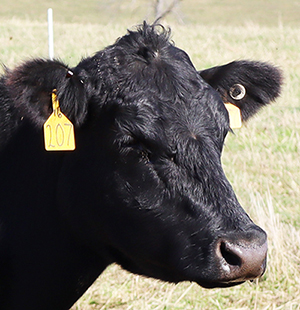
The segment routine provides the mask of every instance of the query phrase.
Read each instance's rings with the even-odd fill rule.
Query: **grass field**
[[[154,7],[157,0],[68,0],[60,1],[56,0],[46,1],[35,1],[34,3],[30,0],[1,0],[0,5],[0,18],[9,19],[15,17],[24,19],[42,21],[46,19],[46,12],[49,7],[53,7],[56,20],[62,23],[87,23],[100,24],[104,25],[108,23],[122,23],[128,25],[135,24],[145,19],[153,22],[154,16]],[[214,25],[218,24],[224,26],[232,25],[237,26],[243,25],[250,22],[266,26],[277,26],[280,24],[299,27],[300,23],[300,2],[296,0],[189,0],[178,0],[179,4],[167,18],[171,21],[176,21],[183,24],[191,25],[198,23],[209,25]],[[173,0],[161,0],[164,4],[163,8],[167,8]]]
[[[56,20],[62,23],[90,23],[97,24],[118,23],[122,22],[128,25],[134,24],[145,19],[153,21],[154,17],[154,6],[157,0],[71,0],[57,1],[59,0],[46,1],[36,0],[33,4],[31,0],[1,0],[0,7],[0,18],[10,19],[14,17],[25,19],[41,21],[45,20],[46,16],[46,10],[51,6],[54,10]],[[266,26],[277,26],[280,24],[299,27],[300,2],[296,0],[186,0],[180,0],[178,5],[168,17],[169,20],[191,25],[198,23],[209,25],[229,25],[240,26],[250,22]],[[163,0],[165,9],[174,0]]]
[[[80,300],[73,306],[73,310],[110,309],[126,310],[133,309],[145,310],[152,309],[162,310],[181,309],[228,309],[300,309],[300,162],[299,157],[300,143],[300,29],[292,22],[280,23],[277,18],[276,23],[260,24],[253,17],[252,22],[243,23],[238,26],[232,21],[226,25],[217,23],[201,24],[181,24],[170,21],[173,31],[173,39],[177,46],[187,51],[195,65],[199,69],[221,64],[237,59],[251,59],[268,61],[279,66],[284,72],[285,82],[281,98],[269,108],[264,110],[241,129],[228,136],[224,150],[223,163],[225,171],[234,188],[241,203],[257,224],[268,232],[269,242],[268,270],[261,280],[251,283],[246,283],[240,286],[226,289],[205,290],[192,283],[184,283],[173,285],[127,273],[115,265],[108,268]],[[104,21],[101,25],[69,19],[65,20],[55,22],[55,55],[71,65],[75,65],[84,56],[89,55],[109,44],[125,33],[127,28],[133,25],[136,21],[129,24]],[[30,15],[6,14],[2,12],[0,16],[0,61],[11,67],[22,60],[38,56],[47,57],[47,25],[39,18],[33,21]],[[286,1],[288,7],[296,7],[297,1]],[[200,1],[204,8],[207,8],[207,1]],[[213,1],[224,5],[225,1]],[[275,1],[265,1],[269,5]],[[280,0],[277,5],[285,5]],[[110,0],[111,7],[116,4]],[[258,1],[252,1],[253,7]],[[133,8],[136,1],[131,1]],[[228,0],[229,5],[234,2]],[[286,17],[283,13],[282,20]]]

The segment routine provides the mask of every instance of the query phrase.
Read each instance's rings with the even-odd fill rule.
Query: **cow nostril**
[[[263,232],[256,232],[256,238],[252,238],[251,243],[247,238],[239,239],[238,241],[233,238],[222,238],[217,242],[216,253],[216,259],[220,272],[220,280],[224,282],[240,282],[253,279],[261,276],[264,272],[266,267],[267,251],[267,245],[266,234]]]
[[[222,241],[220,245],[220,251],[223,258],[224,258],[228,265],[235,266],[241,266],[242,262],[241,263],[241,258],[236,254],[238,253],[234,253],[230,247],[229,247],[227,242]]]

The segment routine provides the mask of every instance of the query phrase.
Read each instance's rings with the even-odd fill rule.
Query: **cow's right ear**
[[[215,89],[219,92],[224,103],[230,103],[238,107],[241,111],[243,121],[245,121],[253,115],[264,106],[273,101],[278,97],[281,91],[282,80],[283,80],[281,71],[277,68],[267,63],[254,61],[235,61],[225,65],[211,68],[199,72],[202,78]]]
[[[52,112],[52,102],[51,95],[54,89],[56,89],[57,97],[59,101],[61,110],[72,122],[77,127],[83,123],[87,114],[87,102],[88,100],[83,79],[84,72],[77,72],[76,74],[67,66],[60,61],[54,60],[35,59],[31,61],[26,62],[13,70],[7,72],[5,80],[13,103],[20,113],[20,116],[29,119],[38,126],[42,126],[45,122]]]

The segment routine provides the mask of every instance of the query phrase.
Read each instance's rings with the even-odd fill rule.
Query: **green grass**
[[[138,309],[142,310],[151,309],[167,310],[174,309],[273,309],[300,309],[300,162],[299,158],[300,142],[300,30],[291,24],[268,23],[268,27],[254,22],[242,23],[237,27],[232,18],[226,26],[215,24],[189,24],[182,25],[171,21],[173,32],[173,39],[177,46],[187,51],[196,67],[200,69],[228,62],[234,59],[251,59],[268,61],[277,65],[284,71],[285,82],[281,98],[270,107],[265,109],[241,129],[227,137],[222,160],[225,171],[234,188],[241,203],[256,223],[268,232],[269,247],[268,270],[261,280],[226,289],[205,290],[193,283],[184,283],[173,285],[127,273],[114,265],[108,268],[88,291],[72,308],[88,310],[95,309]],[[100,24],[92,23],[65,23],[72,14],[67,11],[62,2],[62,11],[53,16],[65,15],[65,20],[62,18],[55,22],[55,55],[72,66],[79,62],[82,56],[89,55],[111,43],[139,20],[128,23],[111,21]],[[47,57],[47,24],[40,19],[30,20],[32,12],[11,15],[5,14],[0,10],[0,61],[11,67],[23,60],[32,57]],[[200,1],[203,10],[208,9],[207,1]],[[211,1],[220,7],[226,1]],[[297,5],[297,1],[288,1],[287,5]],[[276,1],[264,1],[270,5]],[[132,8],[138,2],[131,1]],[[252,1],[254,8],[258,1]],[[11,2],[17,5],[20,1]],[[225,3],[235,3],[229,0]],[[116,5],[111,0],[110,5]],[[278,5],[284,3],[278,0]],[[70,7],[71,12],[76,9]]]

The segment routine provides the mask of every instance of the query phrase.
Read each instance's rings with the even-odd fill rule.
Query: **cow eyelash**
[[[129,147],[138,153],[138,154],[142,161],[147,162],[145,163],[151,162],[152,154],[147,148],[142,145],[144,144],[139,143],[135,140],[134,140],[127,146]]]
[[[151,162],[151,160],[152,154],[148,151],[144,149],[143,148],[140,152],[140,155],[142,160],[148,162],[146,163]]]
[[[148,162],[153,162],[155,157],[156,158],[161,157],[169,160],[172,162],[176,162],[176,159],[177,151],[173,151],[167,152],[163,155],[161,156],[157,156],[152,152],[150,151],[149,147],[145,146],[145,144],[140,142],[136,139],[134,137],[130,137],[127,142],[127,147],[129,147],[132,149],[136,150],[139,154],[142,160]]]
[[[151,153],[146,147],[135,138],[131,136],[126,139],[127,140],[125,146],[130,148],[138,152],[142,159],[146,161],[150,161],[150,157],[149,159]]]

